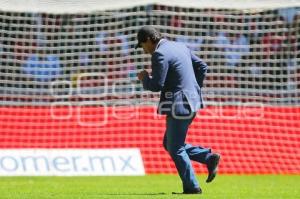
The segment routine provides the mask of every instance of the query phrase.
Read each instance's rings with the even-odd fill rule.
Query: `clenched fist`
[[[137,75],[139,80],[142,81],[143,81],[143,79],[147,76],[149,76],[149,73],[145,70],[142,71],[137,74],[139,75]]]

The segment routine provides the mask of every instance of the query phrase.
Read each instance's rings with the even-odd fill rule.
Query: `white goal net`
[[[143,53],[141,49],[135,49],[137,29],[145,25],[154,25],[168,39],[185,43],[193,52],[207,62],[209,68],[203,91],[207,108],[191,130],[191,139],[196,142],[209,144],[230,159],[232,154],[255,159],[256,165],[249,165],[247,160],[231,159],[232,164],[222,166],[224,172],[300,172],[292,165],[299,165],[300,75],[300,1],[206,1],[202,0],[174,1],[125,1],[67,0],[61,1],[49,0],[45,1],[33,0],[20,1],[12,0],[8,1],[0,0],[0,148],[62,148],[139,147],[146,156],[145,163],[147,172],[168,172],[173,171],[162,152],[161,139],[164,129],[164,122],[153,117],[153,110],[158,100],[158,93],[151,93],[143,89],[136,76],[137,72],[144,68],[150,69],[150,56]],[[263,162],[263,157],[271,158],[270,163]],[[297,154],[291,159],[290,153]],[[117,113],[111,107],[118,108]],[[279,152],[277,146],[283,147]],[[104,119],[108,121],[98,123]],[[138,117],[134,111],[139,112]]]

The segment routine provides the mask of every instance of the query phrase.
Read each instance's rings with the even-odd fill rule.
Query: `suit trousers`
[[[194,118],[196,114],[194,114],[188,118],[183,118],[179,119],[169,115],[166,118],[166,131],[164,136],[163,145],[170,155],[175,164],[179,175],[182,181],[183,186],[183,190],[192,190],[199,187],[199,184],[196,178],[194,170],[191,163],[191,160],[204,164],[206,164],[206,158],[209,153],[211,153],[211,149],[198,146],[194,146],[190,144],[186,144],[185,141],[187,135],[188,129]]]

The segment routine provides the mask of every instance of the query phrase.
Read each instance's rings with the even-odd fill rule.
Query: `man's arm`
[[[191,58],[196,79],[198,84],[201,87],[199,88],[203,87],[203,83],[208,67],[206,63],[201,59],[198,56],[194,55],[191,51]]]
[[[162,54],[158,52],[155,52],[152,56],[151,63],[152,61],[152,77],[150,77],[147,75],[145,75],[142,81],[143,81],[143,85],[144,89],[149,90],[154,92],[161,91],[164,85],[168,70],[169,66],[167,62]]]

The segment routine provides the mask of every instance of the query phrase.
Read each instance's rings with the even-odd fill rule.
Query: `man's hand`
[[[144,70],[139,73],[138,74],[138,78],[140,81],[144,81],[142,80],[147,76],[149,76],[149,73],[145,70]]]

